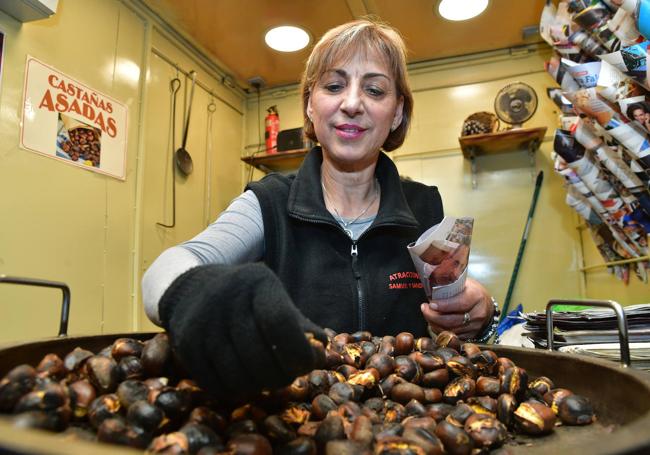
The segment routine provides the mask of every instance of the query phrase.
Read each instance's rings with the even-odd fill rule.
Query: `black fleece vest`
[[[348,333],[367,329],[376,336],[393,335],[406,330],[417,336],[426,336],[426,325],[420,310],[420,304],[426,301],[426,296],[406,247],[425,230],[443,219],[442,203],[437,188],[410,181],[401,180],[394,164],[384,153],[380,154],[375,174],[381,185],[381,200],[378,214],[373,223],[356,242],[351,240],[325,207],[320,180],[322,153],[318,147],[310,152],[296,175],[269,174],[261,180],[248,186],[256,195],[260,203],[264,222],[265,250],[264,261],[280,278],[297,307],[310,319],[321,326]]]

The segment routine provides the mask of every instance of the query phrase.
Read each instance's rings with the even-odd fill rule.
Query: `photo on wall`
[[[77,120],[63,113],[59,113],[56,144],[56,156],[78,162],[89,166],[96,167],[100,167],[101,147],[101,129],[93,127],[86,123]]]

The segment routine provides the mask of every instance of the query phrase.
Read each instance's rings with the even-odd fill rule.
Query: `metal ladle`
[[[186,176],[192,173],[193,169],[193,164],[192,159],[189,153],[186,149],[187,138],[188,134],[190,118],[195,85],[196,85],[196,72],[191,70],[190,75],[192,79],[192,83],[190,92],[190,96],[185,121],[182,144],[180,148],[175,153],[175,158],[176,164],[181,173]]]

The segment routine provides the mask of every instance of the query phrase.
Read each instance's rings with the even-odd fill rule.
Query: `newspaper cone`
[[[413,243],[409,244],[407,248],[415,266],[428,298],[432,300],[449,298],[461,292],[465,286],[473,226],[473,218],[466,217],[462,218],[445,217],[441,222],[426,231]]]

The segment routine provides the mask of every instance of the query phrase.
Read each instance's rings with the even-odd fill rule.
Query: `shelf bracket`
[[[471,169],[471,176],[472,190],[477,189],[477,175],[476,152],[476,147],[471,146],[467,149],[469,154]]]

